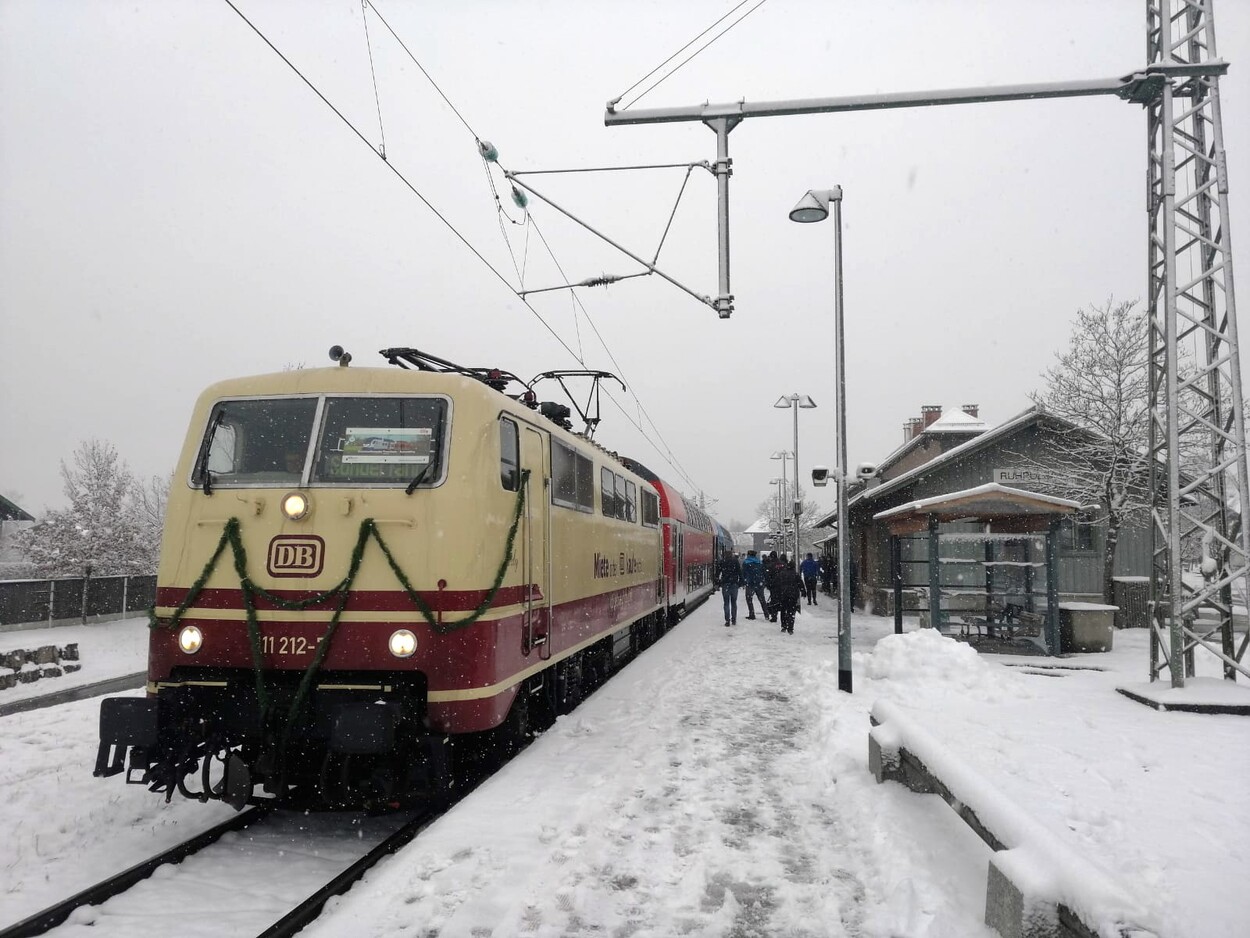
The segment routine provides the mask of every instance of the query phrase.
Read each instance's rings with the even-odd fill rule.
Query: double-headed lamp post
[[[794,455],[789,451],[782,450],[773,453],[770,458],[774,460],[780,459],[782,463],[780,497],[778,504],[778,526],[782,533],[780,548],[783,553],[786,549],[784,529],[784,525],[789,481],[787,473],[787,461]]]
[[[838,465],[836,470],[838,535],[837,546],[839,608],[839,690],[852,693],[851,646],[851,588],[849,572],[849,550],[850,528],[847,507],[847,462],[844,334],[843,327],[843,291],[841,214],[842,188],[837,186],[827,190],[809,190],[789,214],[790,220],[801,223],[821,222],[827,218],[832,203],[835,225],[834,271],[835,275],[835,348],[838,385],[837,395],[836,428],[838,440]]]
[[[800,527],[801,503],[799,482],[798,413],[799,408],[810,409],[817,406],[810,396],[795,393],[784,395],[774,404],[774,408],[787,408],[792,410],[793,416],[794,496],[792,516],[794,525],[794,560],[797,570],[798,556],[801,550],[799,529]]]
[[[783,517],[784,509],[783,507],[785,499],[784,488],[786,484],[784,476],[770,480],[770,484],[777,485],[777,491],[775,501],[777,510],[776,529],[777,536],[784,538],[784,532]],[[776,538],[774,538],[774,546],[776,543]],[[784,542],[781,547],[784,549]]]

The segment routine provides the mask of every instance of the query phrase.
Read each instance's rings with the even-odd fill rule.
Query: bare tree
[[[165,514],[173,476],[152,476],[146,483],[135,487],[134,509],[140,550],[145,568],[154,571],[158,565]]]
[[[790,518],[792,506],[789,502],[792,498],[792,493],[787,489],[787,503],[784,507],[784,515],[779,515],[777,499],[775,495],[759,503],[756,508],[759,517],[767,518],[771,531],[785,531],[786,544],[792,544],[792,528],[784,525],[784,521]],[[800,518],[799,540],[803,550],[810,549],[813,539],[812,533],[814,523],[822,512],[818,505],[813,501],[803,498],[803,490],[800,485],[799,492],[802,511]]]
[[[72,468],[61,462],[64,491],[70,502],[70,508],[49,512],[22,535],[25,549],[39,576],[79,576],[89,571],[96,575],[107,575],[154,572],[153,554],[140,529],[134,478],[111,444],[96,440],[82,442],[74,454]]]
[[[1045,389],[1030,396],[1045,411],[1072,425],[1072,430],[1051,430],[1057,438],[1046,461],[1042,487],[1094,509],[1085,521],[1105,524],[1107,533],[1103,557],[1103,593],[1105,601],[1112,602],[1115,553],[1124,525],[1148,518],[1152,500],[1149,487],[1149,359],[1147,313],[1135,309],[1136,301],[1115,303],[1109,299],[1103,306],[1079,310],[1066,351],[1056,352],[1056,363],[1044,372]]]

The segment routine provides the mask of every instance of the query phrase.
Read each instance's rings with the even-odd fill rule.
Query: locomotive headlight
[[[193,654],[197,652],[201,648],[203,641],[202,631],[197,626],[184,626],[179,634],[178,641],[179,646],[184,653]]]
[[[415,653],[417,646],[416,637],[412,631],[405,629],[394,631],[389,639],[389,649],[393,656],[400,658],[409,658]]]
[[[302,492],[293,492],[283,497],[281,505],[282,511],[287,518],[293,521],[301,519],[307,515],[310,508],[310,501]]]

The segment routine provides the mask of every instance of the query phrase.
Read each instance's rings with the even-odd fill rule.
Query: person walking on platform
[[[804,594],[809,605],[817,605],[816,598],[817,580],[820,570],[820,565],[814,558],[810,551],[800,566],[800,572],[802,579]]]
[[[758,598],[762,616],[768,618],[768,607],[764,592],[764,568],[754,549],[748,550],[746,558],[742,562],[742,572],[744,591],[748,612],[747,619],[752,620],[756,618],[753,599]]]
[[[772,598],[771,608],[780,615],[781,632],[793,634],[796,615],[799,611],[803,589],[799,574],[790,563],[778,567],[776,575],[776,583]]]
[[[775,604],[774,595],[777,569],[779,565],[776,551],[771,551],[762,561],[764,585],[768,591],[769,599],[765,614],[768,621],[777,622],[777,608]]]
[[[727,627],[736,622],[737,594],[742,581],[742,571],[737,558],[730,549],[726,549],[723,554],[718,566],[717,572],[723,598],[725,620],[723,624]]]

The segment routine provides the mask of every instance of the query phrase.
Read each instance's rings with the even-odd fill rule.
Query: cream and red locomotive
[[[716,524],[653,474],[570,431],[566,407],[538,403],[529,386],[515,396],[503,393],[513,376],[496,370],[464,369],[412,349],[387,349],[382,354],[401,367],[304,369],[222,382],[207,389],[196,404],[168,503],[150,640],[147,696],[104,700],[96,775],[119,774],[160,792],[245,804],[265,800],[308,805],[394,804],[441,793],[453,775],[447,767],[455,748],[512,747],[576,702],[711,591]]]

